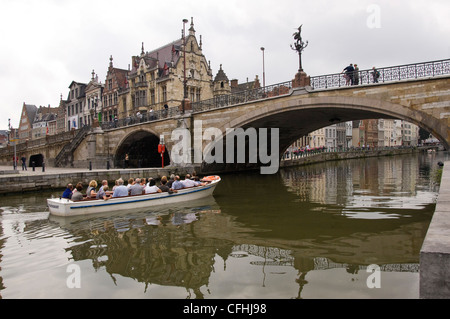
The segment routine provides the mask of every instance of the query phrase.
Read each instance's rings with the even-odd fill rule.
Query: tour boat
[[[208,176],[202,180],[209,182],[205,185],[181,189],[173,193],[164,192],[141,195],[135,195],[122,197],[112,198],[106,200],[100,199],[86,199],[79,201],[73,201],[69,199],[59,198],[52,198],[46,199],[50,214],[63,217],[83,215],[105,212],[110,212],[116,210],[140,209],[160,205],[169,205],[175,203],[200,199],[212,195],[216,187],[221,180],[220,176]]]

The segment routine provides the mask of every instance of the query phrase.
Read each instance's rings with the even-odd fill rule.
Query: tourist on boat
[[[198,186],[202,186],[207,184],[196,181],[192,180],[190,174],[186,174],[185,178],[186,179],[182,181],[183,185],[184,188]]]
[[[118,185],[114,191],[112,196],[113,198],[118,197],[128,196],[128,188],[124,185],[123,184],[124,182],[122,178],[117,179]]]
[[[97,193],[96,198],[99,199],[108,200],[110,197],[109,193],[108,195],[109,186],[107,185],[103,185],[99,190]]]
[[[71,199],[73,192],[73,185],[70,183],[69,183],[66,188],[62,195],[62,198],[69,199]]]
[[[129,195],[142,195],[143,193],[143,186],[141,184],[141,179],[136,177],[135,182],[129,189]]]
[[[81,183],[78,183],[76,186],[76,192],[73,193],[71,200],[74,201],[80,201],[84,199],[84,197],[82,193],[82,190],[83,188]]]
[[[97,182],[95,180],[91,180],[87,189],[86,196],[88,198],[96,198],[96,192]]]
[[[200,179],[196,172],[197,171],[193,171],[192,175],[190,179],[191,179],[195,181],[200,181]]]
[[[129,192],[131,186],[134,185],[135,181],[133,178],[129,178],[128,181],[128,183],[127,186]]]
[[[118,180],[115,180],[115,184],[112,189],[112,192],[116,191],[115,190],[119,185],[119,184]]]
[[[147,184],[144,189],[145,194],[158,193],[162,192],[161,190],[156,184],[155,180],[152,178],[148,178],[149,182]]]
[[[182,181],[180,180],[180,176],[176,175],[175,178],[174,182],[172,184],[172,189],[177,190],[184,188]]]
[[[101,193],[103,194],[104,188],[104,186],[107,186],[108,190],[109,189],[108,185],[108,181],[107,180],[103,180],[100,188],[99,189],[99,190],[96,195],[97,200],[98,199],[103,197],[100,197],[104,195],[100,195],[98,194]],[[105,193],[108,195],[106,192]]]
[[[168,187],[167,184],[168,181],[166,176],[163,176],[161,179],[160,185],[161,184],[159,187],[162,192],[168,192],[170,193],[177,192],[175,191],[171,188]]]
[[[169,179],[167,185],[169,188],[172,188],[172,185],[175,179],[175,174],[171,174]]]

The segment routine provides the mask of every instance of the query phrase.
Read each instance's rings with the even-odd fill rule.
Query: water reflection
[[[85,264],[83,271],[91,280],[85,284],[84,297],[108,297],[112,294],[110,284],[125,291],[116,296],[123,298],[140,297],[138,291],[159,298],[403,298],[411,290],[399,274],[414,274],[413,281],[417,282],[419,252],[435,207],[438,185],[432,178],[438,158],[418,155],[327,163],[283,170],[277,175],[242,174],[226,175],[211,199],[168,207],[157,207],[146,210],[64,218],[48,216],[44,201],[50,194],[11,197],[3,201],[0,210],[0,291],[11,297],[34,297],[44,291],[51,296],[79,296],[74,292],[54,284],[46,277],[33,276],[33,281],[27,281],[26,273],[34,274],[44,271],[62,282],[66,280],[65,266],[70,263]],[[369,264],[378,264],[388,279],[382,292],[366,289],[364,273]],[[126,290],[123,278],[132,279],[134,289]],[[27,292],[16,288],[22,282],[28,282]]]
[[[145,292],[151,284],[170,286],[183,287],[195,298],[204,298],[200,288],[208,285],[208,281],[214,266],[214,258],[216,254],[225,258],[230,252],[231,244],[213,239],[197,237],[193,223],[201,220],[207,222],[209,216],[221,213],[217,208],[214,199],[210,197],[208,206],[202,201],[202,206],[189,205],[193,207],[180,206],[171,208],[163,207],[156,208],[152,211],[123,214],[119,213],[115,216],[105,215],[101,217],[85,218],[78,218],[72,221],[51,216],[50,220],[61,223],[62,227],[75,236],[80,244],[71,246],[67,250],[73,257],[73,261],[91,260],[93,268],[97,270],[104,267],[112,280],[116,285],[118,275],[130,278],[145,284]]]

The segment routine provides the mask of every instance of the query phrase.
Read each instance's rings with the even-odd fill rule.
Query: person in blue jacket
[[[69,183],[67,186],[67,187],[63,193],[62,198],[72,199],[70,198],[72,198],[73,190],[73,185]]]

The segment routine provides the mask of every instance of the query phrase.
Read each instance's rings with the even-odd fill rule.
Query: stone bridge
[[[193,103],[184,114],[178,113],[131,125],[121,125],[116,128],[94,128],[84,133],[73,148],[65,151],[71,156],[65,156],[65,160],[57,162],[63,143],[48,146],[44,149],[41,144],[39,149],[28,148],[22,151],[29,157],[38,153],[43,155],[48,165],[87,167],[90,163],[94,168],[121,167],[125,165],[124,158],[126,153],[130,155],[129,167],[162,167],[162,159],[158,151],[160,136],[164,136],[166,151],[164,155],[164,165],[187,165],[194,164],[201,168],[203,172],[213,171],[220,172],[261,166],[264,161],[256,155],[274,155],[269,159],[277,162],[286,149],[297,139],[317,129],[341,122],[365,119],[402,119],[424,128],[441,141],[446,149],[450,149],[450,60],[445,60],[443,72],[427,76],[402,79],[391,79],[382,83],[364,83],[353,86],[341,86],[339,76],[339,85],[317,85],[327,83],[334,75],[308,79],[311,84],[303,87],[294,87],[293,81],[242,93],[238,95],[223,95],[212,100]],[[239,156],[239,137],[233,137],[238,129],[243,129],[245,149],[244,161]],[[2,163],[11,158],[11,147],[8,154],[4,150],[0,155]],[[258,136],[258,142],[255,149],[252,140],[253,127]],[[271,138],[276,134],[278,146],[275,154],[271,149],[275,140]],[[267,147],[263,152],[259,146]],[[385,69],[383,75],[390,75]],[[259,133],[267,134],[265,139]],[[214,162],[205,160],[215,158]],[[232,140],[234,145],[228,148]],[[260,127],[267,130],[259,131]],[[217,160],[222,157],[223,161]]]

